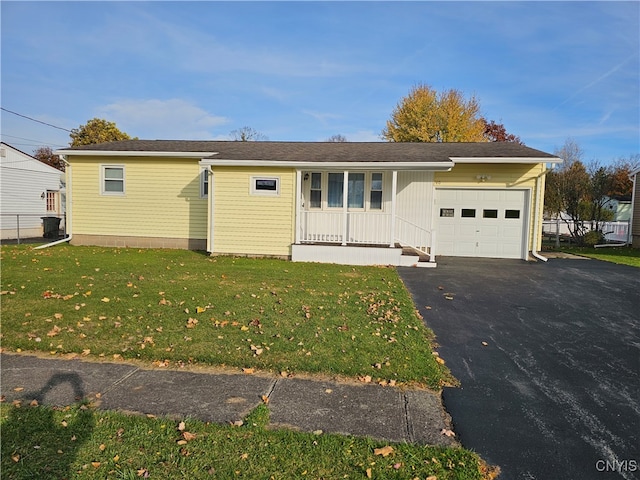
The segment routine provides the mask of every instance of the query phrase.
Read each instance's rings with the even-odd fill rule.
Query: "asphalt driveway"
[[[515,260],[450,258],[439,258],[437,269],[399,268],[400,275],[411,292],[426,322],[436,333],[439,353],[461,383],[461,388],[446,388],[443,394],[445,407],[452,416],[455,429],[463,446],[475,450],[486,460],[502,468],[500,479],[640,479],[640,269],[593,260],[577,259],[552,259],[545,263],[531,263]]]

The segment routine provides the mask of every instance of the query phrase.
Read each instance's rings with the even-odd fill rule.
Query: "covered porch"
[[[433,188],[433,171],[386,170],[382,168],[366,169],[353,169],[338,171],[331,169],[296,170],[297,179],[295,227],[295,242],[292,248],[292,260],[358,264],[435,266],[435,232],[431,227],[431,203]]]

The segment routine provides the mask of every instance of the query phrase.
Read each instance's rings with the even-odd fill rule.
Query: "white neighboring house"
[[[43,237],[43,222],[42,217],[55,217],[60,218],[63,224],[64,210],[64,173],[48,165],[4,142],[0,142],[0,239],[10,239],[36,237]]]

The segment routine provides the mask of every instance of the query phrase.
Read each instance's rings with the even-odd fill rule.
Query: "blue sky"
[[[131,136],[147,139],[228,139],[231,131],[247,125],[275,141],[322,141],[337,133],[352,141],[377,141],[396,104],[417,84],[427,84],[438,90],[457,89],[478,99],[484,116],[500,123],[530,146],[551,153],[571,137],[585,150],[585,162],[596,158],[603,163],[640,153],[640,2],[17,2],[1,1],[1,107],[69,130],[97,116],[114,122]],[[68,146],[68,133],[2,111],[2,140],[29,153],[40,145]]]

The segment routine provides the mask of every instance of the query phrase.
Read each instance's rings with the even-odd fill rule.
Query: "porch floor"
[[[436,267],[436,263],[429,261],[429,254],[415,249],[397,244],[393,248],[387,245],[365,244],[351,244],[343,245],[339,243],[317,242],[305,242],[292,245],[292,261],[301,262],[308,262],[331,263],[353,265],[381,265],[427,267]]]

